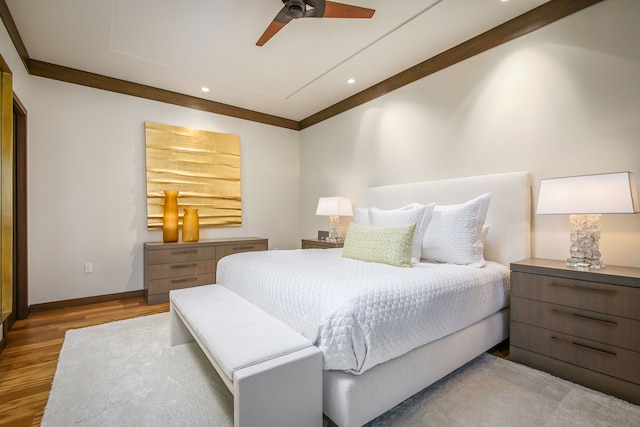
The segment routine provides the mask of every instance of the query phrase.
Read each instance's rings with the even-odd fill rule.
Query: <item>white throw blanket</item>
[[[459,330],[480,320],[508,305],[509,297],[509,270],[506,266],[490,261],[484,268],[443,264],[422,263],[412,268],[402,268],[350,259],[341,257],[341,249],[306,249],[302,250],[250,252],[225,257],[219,261],[217,269],[217,283],[224,285],[308,338],[323,352],[324,370],[345,370],[358,375],[372,367]]]

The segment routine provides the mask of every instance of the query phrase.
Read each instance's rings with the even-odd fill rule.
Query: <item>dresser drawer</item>
[[[154,242],[146,242],[143,247],[144,253],[144,291],[148,304],[154,304],[165,303],[169,301],[169,291],[177,289],[216,283],[216,269],[218,259],[228,254],[247,251],[268,250],[268,239],[253,237],[231,239],[214,239],[195,242],[172,242],[168,243]]]
[[[219,259],[224,258],[222,257],[236,253],[255,251],[261,251],[269,249],[267,243],[254,243],[246,242],[248,243],[238,242],[239,243],[228,245],[221,245],[216,248],[216,258]]]
[[[512,321],[511,326],[511,345],[564,361],[569,361],[573,364],[631,382],[640,384],[640,353],[585,339]]]
[[[151,250],[147,252],[147,262],[149,265],[158,264],[168,264],[189,262],[213,259],[216,257],[216,248],[213,246],[202,246],[200,247],[192,247],[176,248],[156,250]]]
[[[148,285],[148,294],[150,295],[167,293],[172,290],[204,285],[214,284],[216,279],[215,273],[207,274],[186,276],[171,278],[166,278],[153,280],[149,280]]]
[[[511,276],[512,284],[511,295],[531,299],[602,313],[620,316],[635,319],[640,319],[640,288],[612,285],[601,283],[539,275],[512,271]]]
[[[202,274],[215,273],[216,269],[216,264],[215,260],[211,259],[209,260],[167,264],[153,264],[148,266],[147,273],[147,279],[152,280],[164,278],[173,278],[183,276],[201,275]]]
[[[526,299],[518,297],[511,297],[511,320],[532,325],[612,345],[631,350],[640,352],[640,321],[601,313],[593,312],[565,306]]]

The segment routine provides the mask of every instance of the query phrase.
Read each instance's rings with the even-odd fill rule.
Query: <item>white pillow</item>
[[[490,229],[490,225],[484,225],[482,229],[481,236],[481,241],[484,247],[486,244],[487,237]]]
[[[490,200],[492,193],[486,193],[465,203],[457,205],[437,205],[434,210],[432,218],[424,236],[422,244],[422,259],[440,262],[469,265],[480,267],[485,265],[484,254],[483,229]]]
[[[415,264],[420,261],[422,250],[422,241],[432,216],[433,211],[435,207],[435,203],[427,205],[413,203],[406,206],[392,210],[382,210],[374,207],[369,209],[369,213],[370,225],[376,227],[390,227],[416,224],[413,246],[412,255],[412,263]]]
[[[369,213],[369,209],[363,208],[354,208],[353,211],[354,221],[356,224],[365,225],[370,225]]]

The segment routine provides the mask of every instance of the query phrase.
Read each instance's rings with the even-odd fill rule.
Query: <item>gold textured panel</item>
[[[12,75],[4,60],[0,55],[0,194],[0,305],[1,309],[0,316],[1,323],[11,314],[13,307],[13,268],[14,264],[13,253],[13,217],[14,213],[13,198],[14,159],[13,148],[13,102]]]
[[[197,208],[201,226],[239,226],[242,222],[240,154],[240,139],[238,135],[220,133],[146,122],[145,126],[146,146],[147,202],[148,229],[161,228],[164,202],[164,190],[179,190],[178,202],[180,218],[184,213],[184,208]]]

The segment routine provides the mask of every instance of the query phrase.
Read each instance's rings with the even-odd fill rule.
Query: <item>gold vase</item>
[[[163,242],[178,242],[178,202],[177,204],[178,191],[170,190],[165,190],[165,200],[163,214]]]
[[[197,242],[199,239],[199,224],[198,209],[189,208],[185,208],[184,212],[182,230],[182,242]]]

